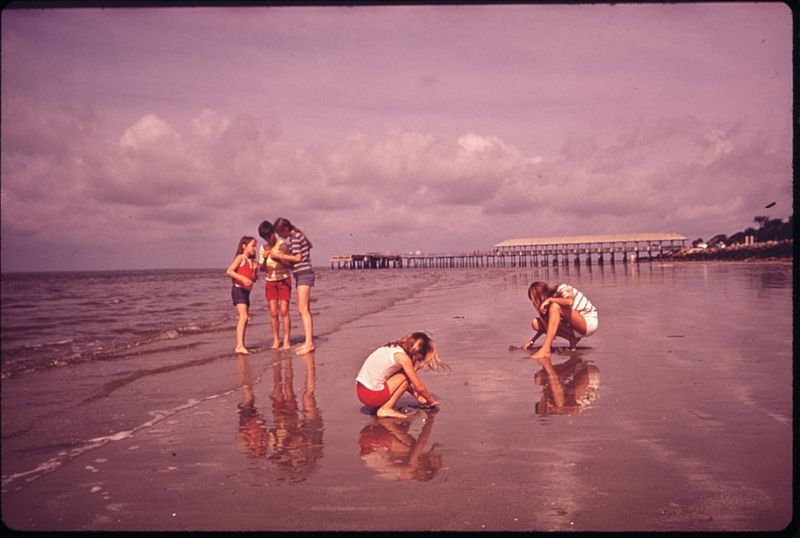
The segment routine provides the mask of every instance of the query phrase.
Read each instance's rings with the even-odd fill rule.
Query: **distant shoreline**
[[[704,248],[690,247],[674,253],[665,255],[660,259],[674,261],[749,261],[784,260],[793,258],[793,240],[784,240],[782,241],[771,241],[748,245],[742,245],[736,244],[725,248],[711,247]]]
[[[784,240],[782,241],[771,241],[749,245],[735,244],[725,248],[709,247],[704,249],[697,247],[688,247],[671,254],[665,254],[652,260],[669,261],[752,261],[791,260],[793,256],[793,240]],[[117,269],[95,270],[61,270],[0,272],[1,276],[12,276],[36,274],[59,274],[63,273],[90,274],[113,272],[138,272],[161,271],[169,272],[218,271],[218,268],[156,268],[154,269]],[[316,270],[323,270],[328,269],[326,265],[312,266]],[[645,256],[639,261],[648,261]]]

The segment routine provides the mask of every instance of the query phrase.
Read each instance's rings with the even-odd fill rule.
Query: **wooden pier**
[[[510,267],[543,267],[574,264],[578,266],[584,263],[588,265],[620,262],[627,263],[656,259],[684,248],[687,237],[674,233],[638,233],[630,234],[512,239],[496,244],[492,250],[452,253],[381,253],[351,254],[331,256],[331,269],[425,268]]]

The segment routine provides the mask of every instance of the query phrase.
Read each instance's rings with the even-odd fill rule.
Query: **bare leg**
[[[269,299],[268,301],[270,313],[270,317],[273,339],[272,349],[278,349],[280,340],[279,335],[279,320],[278,303],[277,299]]]
[[[584,317],[579,313],[570,308],[563,308],[563,317],[564,317],[567,330],[572,334],[572,338],[568,338],[570,345],[570,351],[576,351],[576,347],[581,338],[586,335],[588,328]]]
[[[249,310],[248,305],[239,303],[236,307],[238,314],[238,318],[236,330],[236,340],[237,342],[235,352],[245,354],[251,353],[246,348],[244,344],[246,329],[249,318],[248,310]]]
[[[291,346],[291,321],[289,311],[289,301],[281,300],[279,303],[280,311],[280,315],[283,321],[284,332],[283,345],[282,347],[285,349],[289,349]]]
[[[297,348],[296,352],[299,354],[304,354],[314,350],[315,346],[313,338],[313,320],[310,308],[310,286],[306,285],[297,286],[297,300],[298,308],[303,324],[305,335],[305,341],[303,345]]]
[[[552,343],[558,332],[561,321],[561,306],[557,303],[550,303],[547,315],[546,337],[542,347],[531,357],[537,360],[546,358],[550,356]]]
[[[402,395],[409,387],[409,382],[404,374],[398,373],[389,378],[386,383],[388,384],[391,395],[389,399],[377,411],[377,417],[407,418],[406,415],[395,410],[394,406]]]

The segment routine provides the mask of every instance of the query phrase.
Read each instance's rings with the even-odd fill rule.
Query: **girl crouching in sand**
[[[407,418],[405,415],[395,410],[394,406],[405,391],[411,393],[423,407],[432,407],[440,404],[433,397],[416,372],[425,366],[434,371],[446,366],[439,358],[433,340],[424,332],[413,332],[396,341],[391,342],[379,348],[369,355],[362,366],[356,378],[356,389],[359,400],[369,408],[377,410],[377,417]]]
[[[577,344],[581,339],[592,335],[598,329],[598,315],[596,309],[585,295],[575,288],[567,284],[561,284],[555,288],[551,288],[546,283],[537,281],[532,283],[528,291],[528,296],[539,316],[533,319],[531,323],[532,327],[536,332],[532,338],[523,345],[523,349],[530,349],[541,334],[546,334],[544,345],[531,357],[535,359],[542,359],[550,356],[552,342],[557,335],[569,340],[570,351],[575,351]]]
[[[257,277],[258,265],[253,258],[256,252],[256,240],[249,236],[245,236],[240,239],[234,260],[225,273],[232,278],[233,284],[231,293],[233,303],[238,313],[238,320],[236,330],[236,342],[235,353],[250,354],[244,343],[246,327],[249,320],[250,292]]]

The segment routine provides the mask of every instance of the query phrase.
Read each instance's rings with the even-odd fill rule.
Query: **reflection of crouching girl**
[[[395,410],[394,406],[405,391],[411,393],[422,406],[434,406],[438,404],[416,372],[425,366],[435,371],[444,365],[439,358],[432,340],[428,335],[422,332],[413,332],[396,341],[391,342],[379,348],[369,355],[362,366],[356,378],[357,395],[360,401],[371,409],[377,409],[377,417],[388,417],[405,418],[407,416]]]

